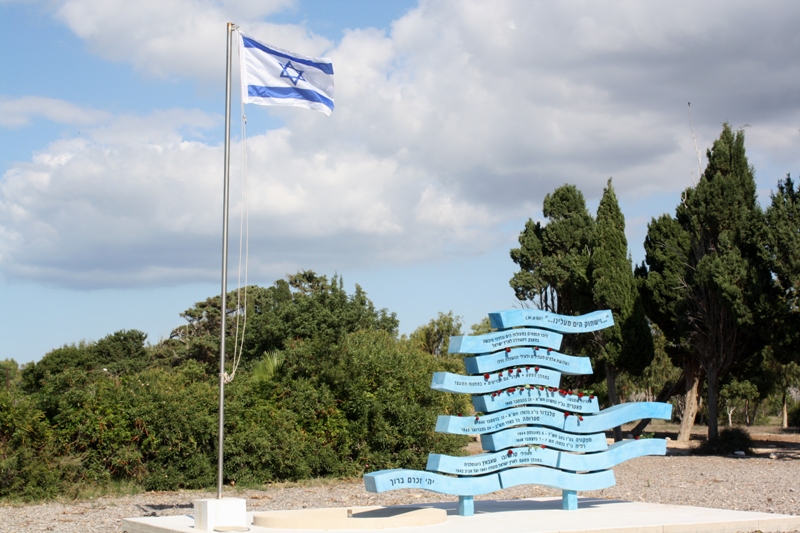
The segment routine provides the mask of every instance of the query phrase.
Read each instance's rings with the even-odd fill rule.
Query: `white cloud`
[[[183,77],[196,78],[206,83],[218,80],[224,71],[227,21],[237,23],[244,29],[257,35],[267,35],[288,47],[295,46],[311,55],[328,47],[328,40],[312,36],[302,27],[293,25],[280,25],[263,22],[263,18],[292,6],[295,0],[136,0],[61,0],[56,3],[58,16],[74,33],[87,42],[95,53],[110,60],[129,62],[139,70],[153,76],[170,79]]]
[[[13,128],[27,125],[35,117],[41,117],[54,122],[62,124],[79,126],[96,124],[108,119],[110,114],[103,111],[82,107],[60,99],[34,96],[25,96],[17,98],[0,97],[0,127]]]
[[[313,262],[327,271],[347,266],[422,261],[441,255],[479,253],[508,240],[501,230],[511,221],[536,215],[543,196],[565,182],[576,184],[591,201],[598,197],[610,175],[621,201],[637,206],[628,223],[629,235],[642,235],[647,205],[664,210],[664,200],[689,185],[696,161],[685,102],[691,100],[700,150],[705,151],[727,119],[735,127],[748,123],[747,138],[755,160],[796,166],[800,104],[795,97],[800,81],[800,41],[791,25],[800,8],[787,2],[769,10],[743,2],[632,2],[426,1],[393,24],[389,34],[372,29],[348,31],[335,45],[298,25],[271,25],[263,19],[287,6],[286,2],[236,4],[198,0],[126,2],[62,0],[58,15],[99,54],[159,76],[183,76],[206,82],[219,79],[223,60],[223,23],[235,17],[253,36],[269,35],[272,43],[312,55],[327,51],[336,68],[336,109],[331,117],[294,109],[248,109],[248,114],[270,113],[284,120],[286,127],[249,138],[251,232],[254,268],[275,277]],[[202,110],[167,110],[110,118],[77,107],[72,113],[94,125],[83,140],[63,139],[41,150],[32,162],[11,167],[0,182],[0,268],[13,275],[75,285],[99,282],[107,285],[186,281],[216,277],[222,149],[204,138],[222,120]],[[12,126],[32,113],[6,117]],[[764,178],[774,183],[784,172]]]
[[[221,203],[222,147],[183,139],[180,130],[209,124],[212,118],[197,112],[163,111],[144,117],[125,116],[87,132],[83,139],[57,140],[27,163],[14,166],[0,179],[0,225],[4,244],[0,251],[0,266],[8,275],[70,286],[120,286],[215,279],[217,275]],[[436,253],[452,236],[456,247],[485,228],[466,212],[481,212],[481,207],[460,201],[462,212],[432,218],[430,191],[422,189],[429,178],[404,168],[395,161],[358,150],[342,151],[323,148],[311,154],[296,151],[290,131],[278,130],[248,138],[250,193],[248,199],[255,273],[279,277],[288,263],[300,269],[306,257],[315,253],[329,267],[378,263],[388,260],[406,262]],[[240,211],[239,169],[233,169],[232,213]],[[239,227],[234,215],[231,228]],[[424,207],[417,217],[415,206]],[[241,148],[234,142],[233,153]]]

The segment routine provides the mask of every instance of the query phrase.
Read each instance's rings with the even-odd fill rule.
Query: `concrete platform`
[[[279,529],[350,530],[356,529],[375,530],[393,528],[404,528],[426,526],[447,522],[447,512],[443,509],[428,507],[379,507],[350,507],[253,512],[252,525],[274,530]]]
[[[538,533],[609,533],[613,532],[634,533],[744,532],[759,531],[767,532],[800,530],[800,516],[691,507],[587,498],[579,498],[579,509],[575,511],[561,511],[561,498],[538,498],[521,500],[475,500],[475,516],[467,517],[457,516],[457,502],[429,504],[417,504],[412,507],[429,507],[447,510],[446,522],[427,526],[391,528],[391,533],[483,533],[489,531],[506,531]],[[196,533],[193,516],[181,516],[133,518],[123,520],[122,530],[130,533]],[[275,529],[250,525],[250,533],[298,533],[297,529]],[[248,513],[248,523],[252,524],[252,513]],[[365,531],[360,529],[345,530],[338,531]]]

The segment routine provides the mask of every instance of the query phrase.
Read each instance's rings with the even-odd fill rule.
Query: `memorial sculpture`
[[[392,469],[369,473],[364,476],[366,489],[371,492],[416,488],[459,496],[458,515],[474,515],[474,496],[524,484],[537,484],[562,490],[562,509],[573,510],[578,508],[577,491],[599,490],[616,484],[612,467],[634,457],[666,454],[665,439],[627,439],[608,446],[604,431],[638,419],[670,419],[672,406],[666,403],[644,402],[627,403],[600,410],[597,398],[589,391],[567,390],[561,387],[561,375],[592,375],[590,358],[559,353],[563,334],[591,333],[614,325],[611,311],[600,311],[576,317],[563,316],[540,310],[511,310],[488,314],[494,332],[482,335],[451,337],[449,352],[470,355],[464,359],[467,375],[434,372],[431,387],[435,390],[472,395],[475,414],[468,416],[439,415],[436,432],[479,436],[484,453],[462,457],[429,453],[426,470]]]

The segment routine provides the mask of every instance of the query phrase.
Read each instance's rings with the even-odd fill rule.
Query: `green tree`
[[[10,392],[12,390],[16,390],[21,380],[21,375],[18,363],[13,359],[7,359],[0,361],[0,389]]]
[[[719,394],[724,404],[727,416],[727,422],[728,426],[733,426],[733,414],[736,410],[745,411],[745,422],[749,424],[747,413],[748,404],[759,397],[759,392],[755,384],[747,380],[740,381],[734,377],[722,386]]]
[[[23,385],[28,392],[37,391],[46,377],[53,376],[70,369],[78,369],[84,371],[105,371],[117,375],[127,372],[134,372],[146,368],[150,362],[149,353],[145,346],[146,333],[136,330],[120,330],[93,343],[81,342],[77,344],[66,345],[47,353],[40,361],[25,367],[22,372]]]
[[[410,336],[410,341],[416,343],[426,352],[435,356],[442,356],[448,354],[449,341],[451,336],[457,336],[462,335],[462,324],[460,316],[455,315],[450,310],[447,314],[439,312],[437,318],[431,319],[428,323],[417,328]]]
[[[763,249],[764,256],[771,272],[773,283],[768,314],[770,338],[771,364],[779,384],[782,401],[782,428],[788,427],[788,411],[787,394],[790,388],[800,383],[800,330],[797,326],[800,321],[800,184],[796,185],[788,174],[784,180],[777,183],[777,191],[771,195],[771,202],[765,213],[767,232],[766,244]]]
[[[260,345],[252,350],[253,358],[267,351],[280,349],[287,334],[285,324],[276,317],[283,308],[292,304],[292,292],[287,280],[278,280],[270,287],[250,286],[228,292],[226,304],[226,333],[228,337],[226,341],[227,351],[231,351],[240,344],[236,342],[237,327],[241,327],[246,335],[259,337],[256,341],[250,341]],[[174,329],[168,340],[159,344],[155,349],[162,357],[167,358],[175,364],[186,359],[196,360],[212,367],[218,365],[220,344],[220,296],[215,296],[200,302],[180,314],[187,323]],[[272,320],[262,320],[266,316]],[[254,336],[252,329],[257,330]]]
[[[344,290],[342,277],[335,276],[330,280],[311,271],[301,271],[267,288],[252,286],[246,288],[246,297],[233,290],[228,294],[226,308],[229,317],[226,321],[227,336],[226,345],[231,353],[225,355],[231,361],[235,346],[242,346],[242,357],[245,362],[260,359],[264,353],[284,349],[289,341],[299,339],[313,339],[318,342],[335,344],[349,333],[363,329],[376,329],[396,334],[398,326],[396,314],[383,309],[377,309],[360,286],[356,285],[354,294],[350,295]],[[212,368],[219,359],[220,297],[217,296],[198,303],[182,314],[187,324],[173,330],[170,340],[158,347],[161,352],[172,352],[172,358],[179,361],[187,358],[197,360]],[[237,344],[237,317],[239,340]]]
[[[490,320],[488,316],[486,316],[479,322],[471,325],[470,329],[471,331],[470,335],[479,335],[489,333],[493,331]]]
[[[737,364],[758,352],[763,344],[758,331],[759,307],[770,276],[759,256],[759,236],[763,226],[762,213],[757,203],[754,176],[745,153],[743,131],[734,133],[726,123],[719,138],[707,153],[708,164],[696,187],[686,189],[676,210],[676,220],[679,228],[662,218],[663,224],[655,224],[668,232],[676,230],[685,235],[662,240],[652,239],[652,245],[664,247],[660,250],[665,257],[674,257],[677,261],[650,270],[669,275],[662,280],[660,299],[666,298],[671,291],[680,293],[674,300],[675,317],[671,320],[654,319],[669,337],[688,350],[688,356],[705,372],[708,397],[708,437],[711,447],[715,446],[718,439],[718,401],[720,380]],[[651,290],[659,287],[658,283],[647,284]],[[684,252],[680,246],[686,242],[688,246]],[[674,324],[676,331],[674,337],[670,329]],[[677,285],[668,285],[677,280]]]
[[[774,392],[780,396],[781,408],[781,427],[785,429],[789,427],[788,419],[789,409],[789,399],[792,389],[800,386],[800,365],[792,361],[782,364],[773,357],[768,357],[767,361],[767,365],[772,382]]]
[[[637,288],[625,234],[625,220],[619,206],[610,178],[598,207],[589,268],[591,275],[591,285],[595,308],[599,310],[611,309],[615,321],[614,326],[595,332],[595,356],[605,367],[609,399],[613,406],[620,403],[616,388],[616,380],[622,370],[634,375],[640,375],[649,364],[654,354],[652,336]],[[617,427],[615,431],[615,440],[622,440],[621,428]]]
[[[543,215],[547,220],[546,224],[529,219],[519,237],[520,247],[510,250],[511,259],[519,266],[519,271],[512,276],[510,285],[523,306],[530,306],[564,315],[581,315],[594,309],[591,275],[589,269],[594,231],[594,220],[587,208],[583,194],[573,185],[568,184],[560,187],[545,197],[543,204]],[[577,352],[585,348],[586,340],[583,336],[565,336],[562,349]]]
[[[690,325],[685,312],[690,295],[685,280],[688,269],[691,243],[689,234],[674,217],[665,214],[650,221],[644,244],[646,265],[638,267],[636,273],[640,280],[640,290],[648,317],[664,334],[666,351],[673,363],[683,369],[684,399],[678,441],[689,441],[698,410],[703,372],[700,362],[694,355],[689,341]]]
[[[510,253],[512,259],[521,269],[510,279],[510,284],[519,300],[542,309],[564,315],[575,315],[584,313],[592,307],[592,298],[589,267],[594,229],[594,220],[586,207],[584,196],[574,185],[564,185],[545,197],[543,205],[543,215],[548,220],[546,224],[529,219],[519,238],[520,247],[512,249]]]
[[[771,194],[771,203],[765,213],[767,232],[763,254],[772,274],[773,285],[770,300],[769,320],[770,342],[776,359],[781,363],[786,364],[792,362],[800,364],[800,330],[797,326],[800,321],[800,183],[797,188],[789,175],[777,184],[777,191]]]
[[[138,330],[120,330],[99,340],[90,347],[93,361],[93,368],[103,367],[106,371],[118,375],[125,372],[135,372],[145,369],[149,363],[149,354],[145,345],[147,334]]]
[[[66,370],[76,368],[88,370],[94,367],[95,363],[88,344],[83,341],[77,344],[65,345],[45,354],[40,361],[26,366],[22,371],[22,380],[24,389],[28,392],[35,392],[40,388],[44,379],[51,375],[56,375]]]
[[[665,401],[670,398],[662,397],[657,400],[656,391],[662,391],[672,389],[675,382],[682,377],[681,370],[673,364],[671,359],[666,351],[666,338],[657,325],[652,324],[652,336],[654,347],[654,355],[653,359],[646,369],[642,372],[642,376],[636,380],[645,391],[645,395],[646,401]]]

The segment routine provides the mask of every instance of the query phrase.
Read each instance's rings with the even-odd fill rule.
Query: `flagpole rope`
[[[239,259],[237,273],[237,308],[235,332],[233,361],[231,373],[225,375],[226,382],[230,383],[234,378],[242,357],[247,315],[247,298],[249,251],[249,208],[248,197],[249,181],[247,151],[246,118],[244,110],[244,101],[240,102],[241,132],[241,192],[240,230],[239,241]],[[242,270],[244,264],[244,288],[242,284]],[[244,262],[241,260],[244,252]]]

